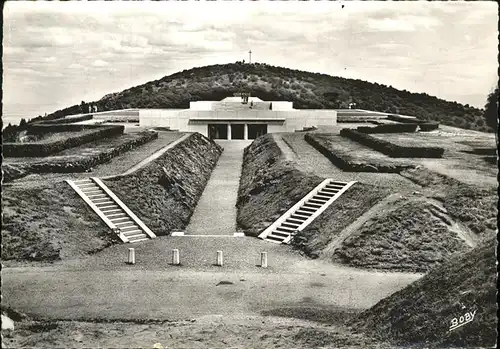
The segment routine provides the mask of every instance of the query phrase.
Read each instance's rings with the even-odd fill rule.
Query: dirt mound
[[[463,252],[469,250],[468,244],[449,228],[452,223],[443,221],[444,216],[437,216],[439,213],[433,204],[425,201],[408,202],[408,198],[402,198],[392,204],[389,210],[385,210],[362,225],[359,230],[346,238],[341,245],[333,254],[333,261],[355,267],[385,269],[403,271],[425,272],[444,261],[448,256],[458,251]]]
[[[384,188],[379,188],[366,184],[356,183],[339,198],[326,209],[323,214],[310,224],[307,228],[295,235],[292,241],[293,246],[303,251],[309,256],[315,258],[319,257],[332,240],[340,234],[342,230],[354,221],[371,207],[388,194],[388,190]]]
[[[24,188],[3,186],[2,201],[2,213],[3,217],[2,234],[2,260],[51,261],[92,252],[105,248],[116,241],[114,235],[109,233],[107,228],[83,202],[80,198],[67,183],[62,182],[43,183]]]
[[[237,208],[238,208],[237,221],[239,228],[249,235],[256,236],[265,228],[271,224],[323,180],[320,177],[304,173],[295,168],[292,163],[286,161],[280,149],[275,142],[271,134],[256,139],[250,146],[245,149],[242,173],[238,195]]]
[[[497,324],[496,311],[496,238],[492,238],[473,250],[461,255],[456,255],[419,280],[400,291],[381,301],[351,322],[352,328],[383,340],[391,340],[401,344],[423,342],[443,346],[452,345],[474,347],[482,346],[491,347],[495,345]],[[466,318],[466,313],[474,313],[474,319],[460,327],[450,330],[450,326]]]
[[[107,227],[71,188],[65,181],[32,183],[28,186],[4,185],[2,195],[2,212],[3,216],[2,235],[2,259],[24,261],[52,261],[71,258],[98,251],[118,241],[114,234],[110,233]],[[222,150],[218,145],[199,134],[194,134],[143,169],[129,176],[105,182],[128,207],[142,219],[149,228],[159,235],[163,235],[173,229],[183,229],[188,222],[213,168]]]
[[[434,198],[442,202],[444,207],[452,218],[460,221],[483,240],[488,239],[495,234],[498,223],[498,194],[496,188],[492,189],[485,189],[463,183],[452,178],[423,168],[402,171],[402,175],[418,184],[423,186],[427,196]]]
[[[216,163],[222,151],[220,146],[198,133],[194,133],[185,140],[177,145],[145,167],[138,171],[126,176],[105,180],[106,185],[158,236],[165,235],[174,230],[182,230],[186,227]]]

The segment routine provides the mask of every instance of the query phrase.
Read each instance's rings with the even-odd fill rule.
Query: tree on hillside
[[[489,94],[485,107],[484,118],[487,125],[496,131],[498,124],[498,107],[499,91],[499,87],[497,86],[494,91]]]

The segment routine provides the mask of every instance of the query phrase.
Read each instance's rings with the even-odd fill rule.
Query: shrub
[[[340,135],[351,139],[361,144],[365,145],[392,157],[402,157],[413,158],[417,157],[430,158],[441,158],[444,152],[444,149],[439,147],[422,147],[400,146],[387,141],[376,138],[365,133],[350,129],[341,129]]]
[[[16,143],[3,143],[3,152],[5,157],[43,157],[70,148],[93,141],[123,134],[124,126],[101,126],[90,132],[86,132],[83,134],[76,134],[65,139],[51,142]],[[52,126],[84,126],[82,125],[49,125]]]

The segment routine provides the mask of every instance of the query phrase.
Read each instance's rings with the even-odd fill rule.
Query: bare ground
[[[31,347],[42,348],[87,348],[91,347],[118,348],[275,348],[342,348],[351,349],[363,347],[368,349],[385,348],[412,348],[412,346],[401,347],[381,342],[375,342],[370,338],[347,330],[343,327],[298,319],[273,316],[232,316],[210,315],[184,321],[139,323],[121,322],[86,322],[64,321],[47,322],[27,321],[19,324],[15,332],[10,333],[3,331],[5,348]]]

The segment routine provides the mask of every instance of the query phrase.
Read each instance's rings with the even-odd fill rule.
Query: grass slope
[[[467,245],[454,232],[450,231],[444,222],[432,214],[432,204],[425,202],[407,202],[406,198],[394,203],[394,207],[391,211],[382,213],[364,223],[358,232],[346,239],[340,248],[334,252],[333,260],[354,267],[372,268],[403,271],[426,272],[436,265],[440,264],[449,256],[455,252],[468,250]]]
[[[351,324],[353,328],[383,340],[392,340],[398,343],[411,343],[426,342],[426,346],[433,344],[438,347],[453,345],[471,347],[491,347],[495,345],[497,324],[496,289],[496,259],[495,255],[496,239],[492,238],[477,248],[461,255],[457,255],[433,270],[427,275],[400,291],[381,301],[371,308],[358,316]],[[453,331],[448,331],[452,320],[472,311],[477,311],[473,321]]]
[[[4,185],[2,189],[2,213],[3,217],[2,232],[2,260],[49,261],[73,257],[105,248],[117,240],[96,216],[94,212],[84,204],[82,200],[66,182],[53,182],[39,185],[16,188]]]
[[[498,224],[498,194],[496,189],[488,190],[465,184],[447,176],[422,168],[403,171],[401,174],[418,184],[423,186],[428,195],[443,202],[443,205],[454,219],[459,220],[482,239],[488,239],[495,234]]]
[[[292,245],[306,253],[310,257],[317,258],[321,252],[329,243],[337,235],[345,228],[380,200],[388,194],[388,189],[381,188],[357,182],[338,199],[333,203],[317,218],[305,229],[293,237]]]
[[[186,227],[214,167],[222,151],[219,145],[196,132],[168,151],[163,155],[145,167],[136,172],[126,176],[105,180],[106,185],[157,235],[166,235],[173,230],[182,230]]]
[[[322,178],[304,173],[298,170],[290,163],[285,161],[280,149],[275,142],[271,134],[256,139],[250,146],[245,149],[243,166],[237,202],[237,224],[248,235],[257,236],[261,231],[272,223],[321,182]]]
[[[401,91],[391,87],[359,80],[349,79],[256,63],[254,64],[229,64],[200,67],[182,71],[117,93],[108,94],[100,100],[91,103],[98,106],[99,110],[109,110],[123,108],[189,108],[189,101],[206,100],[219,100],[243,89],[250,91],[252,95],[267,100],[284,100],[293,101],[296,108],[302,109],[313,108],[347,108],[348,103],[355,102],[358,108],[417,116],[422,119],[437,121],[448,125],[485,131],[492,131],[484,122],[482,110],[454,102],[450,102],[422,93],[411,93],[405,90]],[[48,119],[81,112],[78,104],[48,115]]]

